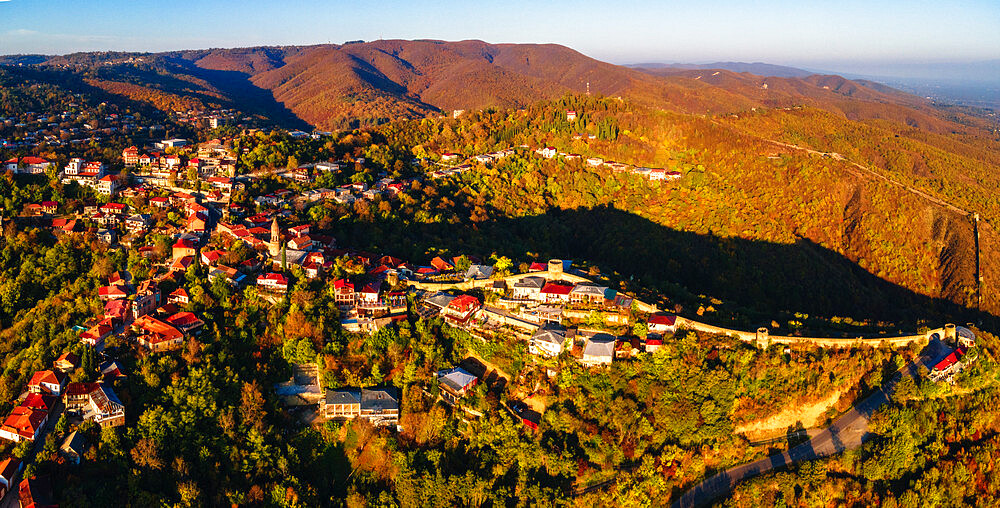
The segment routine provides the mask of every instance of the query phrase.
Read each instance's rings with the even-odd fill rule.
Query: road
[[[871,418],[875,411],[890,400],[903,375],[917,376],[917,365],[910,363],[900,369],[876,391],[858,403],[854,407],[808,441],[779,454],[728,469],[707,479],[690,489],[671,506],[675,508],[691,508],[707,505],[714,500],[731,492],[735,485],[742,481],[798,462],[825,457],[856,448],[874,435],[868,432]],[[938,339],[928,344],[922,353],[920,363],[927,365],[934,365],[942,355],[943,347]]]

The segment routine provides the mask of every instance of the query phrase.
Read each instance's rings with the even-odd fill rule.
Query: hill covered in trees
[[[131,98],[150,101],[163,108],[227,106],[270,116],[279,124],[299,126],[301,121],[323,129],[348,128],[381,123],[402,117],[416,118],[459,109],[473,110],[488,107],[522,107],[544,99],[555,99],[567,93],[590,93],[631,98],[659,108],[690,114],[720,114],[766,107],[815,106],[853,119],[890,118],[936,132],[949,132],[955,123],[976,123],[962,112],[941,113],[929,101],[868,82],[847,80],[838,76],[805,76],[800,73],[779,73],[787,77],[768,77],[723,69],[638,69],[614,65],[592,59],[569,48],[552,44],[491,44],[480,41],[384,40],[334,45],[194,50],[149,54],[121,53],[88,53],[49,57],[1,57],[4,63],[68,69],[87,74],[89,82],[105,90]],[[739,70],[755,70],[767,67],[721,66]]]

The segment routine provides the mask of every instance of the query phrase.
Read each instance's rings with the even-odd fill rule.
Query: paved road
[[[689,490],[673,504],[672,508],[691,508],[707,505],[714,500],[731,492],[735,485],[742,481],[797,462],[825,457],[858,447],[874,435],[868,432],[870,420],[875,411],[891,399],[903,375],[917,376],[917,365],[910,363],[900,369],[877,390],[808,441],[780,454],[731,468],[707,479]],[[943,347],[939,340],[934,340],[924,349],[919,362],[925,365],[934,365],[942,355]]]

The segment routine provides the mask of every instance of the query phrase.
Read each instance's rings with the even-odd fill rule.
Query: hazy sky
[[[969,61],[1000,58],[1000,0],[963,1],[879,0],[663,1],[529,1],[481,2],[473,0],[403,1],[268,1],[114,0],[110,1],[0,0],[0,53],[61,53],[98,50],[152,51],[257,45],[306,44],[387,38],[479,39],[491,42],[552,42],[567,45],[595,58],[616,63],[657,62],[763,61],[782,64],[832,68],[848,63]]]

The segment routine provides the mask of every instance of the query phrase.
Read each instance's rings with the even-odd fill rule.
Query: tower
[[[281,248],[281,237],[280,228],[278,224],[277,217],[272,220],[270,241],[267,244],[269,254],[273,257],[279,255]]]

